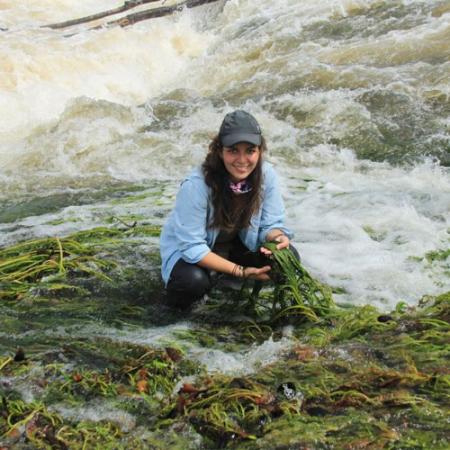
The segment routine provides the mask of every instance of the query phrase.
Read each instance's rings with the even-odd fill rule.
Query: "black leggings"
[[[201,298],[207,292],[211,289],[212,283],[210,271],[195,264],[191,264],[179,259],[173,268],[167,284],[168,301],[170,305],[180,308],[188,308],[195,301]],[[264,266],[270,264],[270,260],[260,252],[252,252],[243,244],[239,238],[235,238],[232,242],[227,259],[239,265],[259,268]],[[301,260],[297,250],[291,244],[290,249],[299,260]]]

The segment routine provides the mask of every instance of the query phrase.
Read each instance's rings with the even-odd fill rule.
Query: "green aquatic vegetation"
[[[183,353],[178,349],[171,347],[159,349],[128,343],[119,344],[115,341],[100,338],[95,340],[79,340],[68,346],[61,341],[62,348],[54,353],[31,355],[20,363],[10,356],[0,358],[0,375],[8,377],[9,382],[0,388],[0,393],[3,397],[3,410],[0,415],[0,435],[5,435],[9,444],[19,439],[39,448],[127,448],[126,443],[133,442],[132,448],[149,448],[144,440],[126,436],[115,423],[113,419],[95,423],[78,419],[66,419],[52,412],[55,407],[59,411],[62,404],[82,408],[91,401],[93,405],[98,404],[98,399],[104,398],[120,410],[139,413],[138,422],[147,426],[156,422],[159,412],[168,404],[176,383],[181,377],[199,373],[200,369],[198,365],[185,360]],[[36,400],[30,403],[24,401],[16,389],[25,382],[35,392]],[[32,422],[36,427],[38,439],[28,433]],[[52,360],[57,361],[61,359],[73,361],[65,364],[47,361]],[[107,366],[101,370],[95,366]]]
[[[135,227],[139,220],[140,221],[144,220],[146,216],[139,214],[130,214],[128,215],[122,216],[124,215],[118,216],[111,216],[106,219],[105,222],[109,224],[120,224],[126,227],[126,228],[130,228]]]
[[[94,448],[115,449],[113,448],[124,449],[128,446],[120,443],[120,439],[123,435],[123,434],[118,425],[106,421],[93,423],[91,422],[83,421],[73,426],[69,426],[61,427],[56,434],[56,437],[63,442],[66,448],[74,448],[84,450],[91,448]]]
[[[107,247],[112,244],[117,245],[120,241],[120,239],[123,235],[123,231],[116,228],[102,227],[97,227],[93,228],[79,231],[69,236],[72,239],[79,243],[94,247],[101,248]]]
[[[218,444],[222,445],[237,439],[249,439],[254,440],[261,431],[263,424],[280,414],[298,414],[301,406],[296,399],[289,401],[280,401],[275,394],[265,386],[249,378],[241,378],[218,375],[217,376],[200,379],[196,385],[184,383],[177,395],[176,402],[166,414],[186,416],[196,430]]]
[[[339,314],[329,322],[320,323],[321,330],[317,332],[318,324],[303,323],[295,332],[301,344],[292,349],[285,357],[284,363],[280,361],[267,368],[255,378],[265,385],[274,385],[289,380],[303,396],[301,415],[288,421],[282,417],[267,425],[258,444],[246,444],[241,448],[278,448],[271,445],[272,437],[278,436],[280,448],[294,445],[316,448],[372,448],[376,443],[381,448],[415,448],[424,450],[430,448],[448,449],[448,432],[445,425],[449,412],[449,377],[448,362],[449,354],[448,313],[450,298],[448,293],[435,298],[427,298],[419,307],[405,309],[386,315],[375,314],[375,310],[369,312],[373,317],[362,326],[354,319],[364,312],[365,307],[355,307],[346,312],[354,317],[350,320],[344,320],[345,316]],[[360,427],[358,417],[365,417],[366,424],[378,424],[375,426]],[[428,415],[433,416],[438,423],[434,427]],[[311,422],[318,426],[317,433],[309,433],[315,427]],[[348,421],[348,425],[336,425],[343,420]],[[414,419],[409,418],[409,410],[414,412]],[[419,435],[422,428],[425,435]],[[356,331],[351,332],[352,325]]]
[[[115,255],[115,261],[111,256],[111,252],[118,253],[128,240],[134,237],[142,238],[159,236],[161,227],[147,224],[145,225],[135,225],[124,230],[114,228],[100,227],[80,231],[64,238],[52,237],[26,241],[14,245],[0,250],[0,299],[11,300],[20,300],[29,293],[47,292],[55,296],[86,296],[90,292],[77,281],[86,277],[96,279],[112,286],[113,281],[109,274],[112,270],[119,267],[119,254]]]
[[[51,444],[58,442],[58,440],[54,435],[54,429],[60,427],[63,421],[57,414],[50,413],[43,403],[37,402],[28,403],[17,399],[11,400],[2,396],[2,403],[0,407],[1,412],[0,417],[0,436],[6,440],[12,443],[18,440],[23,434],[29,443],[34,445],[38,448],[49,448]],[[51,438],[55,438],[53,443]]]
[[[388,426],[381,420],[375,418],[363,411],[354,410],[350,415],[337,415],[321,417],[302,414],[292,417],[281,417],[268,424],[265,428],[266,434],[257,442],[244,443],[238,447],[243,450],[264,449],[269,448],[273,450],[290,448],[301,449],[346,449],[350,450],[363,449],[378,449],[389,448],[398,439],[398,434],[394,428]]]
[[[14,360],[13,357],[9,356],[5,357],[0,358],[0,372],[3,369]]]
[[[441,250],[431,251],[427,253],[426,253],[425,257],[429,262],[438,261],[445,261],[450,255],[450,249],[444,249],[446,250]]]
[[[368,225],[366,225],[362,227],[363,229],[368,235],[371,239],[377,242],[381,242],[382,241],[386,238],[388,232],[384,231],[377,231],[372,227]]]
[[[286,448],[386,448],[445,449],[448,442],[447,418],[449,407],[448,335],[449,294],[424,298],[416,308],[401,305],[390,314],[380,315],[375,309],[363,307],[343,308],[318,322],[303,321],[296,325],[294,332],[297,340],[279,359],[250,376],[205,375],[195,362],[186,358],[179,348],[159,349],[102,338],[91,339],[67,338],[55,352],[32,356],[19,363],[10,355],[0,358],[0,375],[10,377],[12,391],[5,394],[9,402],[22,399],[15,389],[15,376],[33,386],[41,386],[42,392],[35,401],[48,411],[53,404],[69,403],[78,408],[99,398],[107,399],[114,407],[135,415],[137,427],[144,427],[162,448],[170,448],[170,432],[191,426],[201,438],[193,448],[281,449]],[[148,436],[120,430],[112,421],[93,422],[61,419],[52,429],[53,434],[71,448],[124,448],[132,441],[132,448],[151,448]],[[199,327],[192,332],[179,332],[177,339],[199,342],[211,335],[204,343],[215,347],[242,340],[243,323],[242,328],[230,325],[219,327],[216,337],[213,327]],[[38,371],[36,365],[45,358],[46,363]],[[18,427],[21,438],[30,443],[22,432],[23,427]],[[27,411],[15,421],[25,420]],[[48,444],[46,434],[38,434]],[[61,358],[71,364],[59,364]]]
[[[332,296],[331,289],[312,277],[289,249],[277,250],[276,243],[268,242],[263,245],[272,252],[273,258],[273,265],[270,273],[275,285],[272,296],[271,313],[270,321],[272,322],[287,316],[298,316],[306,320],[314,322],[319,321],[321,317],[326,317],[332,312],[335,307]]]
[[[0,249],[0,299],[21,299],[31,288],[39,286],[50,291],[77,289],[77,287],[66,282],[68,275],[75,273],[85,276],[93,276],[103,280],[112,281],[105,273],[113,267],[114,263],[94,256],[95,250],[85,243],[88,236],[92,236],[94,231],[79,232],[68,238],[48,238],[26,241],[4,249]],[[106,230],[97,230],[96,236],[101,236],[104,244]]]
[[[425,296],[420,300],[419,305],[419,314],[422,316],[433,316],[442,320],[445,322],[448,322],[450,318],[450,291],[437,296]]]
[[[81,219],[76,217],[66,217],[62,218],[56,219],[46,222],[46,225],[52,225],[54,226],[63,224],[67,223],[71,222],[69,223],[81,222]]]
[[[220,325],[216,324],[212,326],[208,324],[198,325],[192,328],[177,331],[174,333],[177,339],[181,340],[183,343],[187,342],[195,344],[205,348],[211,348],[218,349],[229,352],[237,352],[248,348],[248,345],[259,341],[263,341],[269,338],[274,332],[272,328],[266,325],[260,325],[256,323],[248,322],[250,323],[240,324],[235,326],[231,325]]]
[[[62,399],[68,401],[72,398],[79,397],[83,399],[83,401],[87,401],[94,397],[115,397],[118,392],[118,388],[117,384],[113,382],[113,376],[107,369],[102,372],[86,370],[82,370],[66,374],[64,374],[64,380],[55,384],[62,395]]]
[[[417,307],[405,309],[402,313],[397,312],[392,315],[395,320],[395,326],[378,338],[375,335],[375,343],[382,339],[384,344],[394,353],[398,355],[405,353],[408,357],[418,368],[427,367],[434,370],[439,370],[446,365],[444,361],[450,357],[450,324],[450,297],[449,292],[436,297],[424,297]]]
[[[314,323],[332,315],[335,308],[331,289],[312,277],[292,253],[289,249],[278,250],[275,243],[269,243],[264,244],[273,254],[272,269],[270,273],[273,283],[272,287],[263,289],[263,285],[259,282],[253,283],[253,289],[249,292],[247,279],[242,285],[240,292],[225,288],[222,292],[212,291],[209,295],[209,300],[195,309],[195,317],[199,320],[207,318],[208,321],[223,323],[225,317],[245,329],[248,338],[253,339],[267,338],[272,332],[271,326],[284,320],[307,321]]]
[[[156,191],[150,192],[147,191],[140,194],[131,195],[129,194],[120,198],[115,199],[111,201],[111,204],[115,205],[122,204],[130,204],[144,200],[154,201],[154,198],[159,198],[162,196],[163,192],[160,190]]]
[[[391,321],[384,322],[380,321],[380,314],[374,306],[365,305],[364,306],[356,308],[336,310],[333,320],[334,325],[333,330],[329,337],[333,341],[342,341],[351,339],[370,332],[378,331],[382,331],[395,326],[395,323]]]
[[[82,421],[75,423],[65,419],[59,414],[52,412],[41,402],[26,403],[21,400],[14,400],[4,397],[0,409],[0,435],[2,443],[12,448],[16,445],[26,445],[26,448],[53,449],[77,449],[84,450],[90,448],[115,449],[124,449],[133,442],[132,448],[145,448],[142,444],[132,439],[121,444],[120,439],[124,435],[118,425],[107,421],[95,422]]]
[[[185,342],[189,342],[193,343],[209,348],[214,348],[217,344],[217,333],[211,333],[211,330],[200,328],[192,328],[194,329],[179,330],[174,333],[175,337]],[[219,333],[220,336],[220,330]]]
[[[161,232],[161,226],[159,226],[148,224],[137,224],[137,225],[133,227],[126,231],[126,234],[132,236],[138,236],[155,237],[159,237]]]
[[[416,442],[419,449],[428,449],[430,442],[436,442],[436,448],[444,449],[447,435],[442,417],[448,414],[448,374],[437,374],[432,365],[424,362],[420,371],[408,357],[408,347],[398,348],[401,335],[397,328],[401,329],[414,318],[422,334],[437,326],[444,327],[436,316],[445,313],[448,300],[444,297],[415,310],[409,310],[402,313],[382,316],[373,309],[358,307],[333,316],[329,321],[317,323],[303,322],[296,331],[300,343],[318,327],[328,338],[295,346],[280,360],[268,366],[252,377],[236,378],[215,376],[181,388],[172,414],[185,414],[198,432],[213,441],[212,445],[250,449],[279,448],[408,448],[409,443]],[[439,425],[434,428],[424,415],[403,429],[409,410],[422,410],[440,413]],[[422,438],[418,432],[424,422],[430,428]],[[432,344],[442,347],[449,345],[439,339]],[[281,400],[280,394],[288,392],[290,398]],[[367,314],[367,321],[359,320]],[[445,364],[443,357],[439,364]]]
[[[79,361],[77,370],[63,373],[53,381],[48,391],[55,402],[62,395],[66,400],[71,399],[73,403],[80,402],[97,397],[110,398],[115,398],[119,395],[134,395],[141,394],[147,400],[151,401],[155,395],[169,396],[181,374],[189,374],[193,372],[198,372],[198,367],[193,368],[183,360],[183,353],[178,349],[171,347],[161,350],[127,344],[119,345],[114,341],[103,340],[104,348],[99,348],[97,343],[90,341],[79,341],[64,349],[66,355]],[[102,370],[92,370],[84,366],[91,366],[93,365],[106,367]]]
[[[39,287],[47,283],[47,276],[30,282],[31,289],[39,294],[19,302],[3,302],[1,310],[4,318],[1,340],[0,375],[4,381],[0,387],[1,404],[0,425],[2,443],[13,448],[16,444],[33,448],[177,448],[202,448],[277,449],[296,448],[329,449],[383,448],[390,449],[448,449],[448,418],[450,401],[449,343],[450,293],[424,297],[415,308],[400,302],[392,313],[381,313],[371,306],[336,306],[328,289],[322,290],[294,266],[289,277],[277,268],[274,256],[274,284],[253,292],[256,314],[238,291],[213,291],[210,301],[215,308],[187,316],[194,324],[186,330],[178,331],[158,347],[122,342],[151,323],[157,323],[164,314],[146,300],[135,300],[137,290],[130,293],[130,285],[142,284],[149,271],[126,264],[131,246],[134,258],[140,257],[139,247],[158,227],[140,231],[137,225],[123,230],[104,228],[89,230],[65,238],[82,244],[90,257],[121,262],[114,272],[124,288],[118,293],[107,279],[98,284],[89,298],[78,298],[78,294],[67,295],[65,290],[47,292]],[[248,376],[205,375],[205,367],[183,354],[183,348],[198,346],[237,352],[245,352],[250,344],[280,339],[283,320],[292,324],[290,338],[293,345],[276,360]],[[65,410],[82,411],[100,406],[117,414],[123,411],[131,420],[131,429],[119,429],[117,416],[94,423]],[[65,270],[58,283],[65,284],[86,280],[88,285],[91,276],[66,267],[72,256],[64,253],[64,239],[60,239]],[[82,337],[92,324],[96,330],[107,324],[114,337]],[[60,246],[53,240],[55,271],[60,271]],[[141,260],[157,264],[158,257],[152,254]],[[24,392],[33,392],[34,400],[26,402]],[[17,350],[18,345],[24,349],[23,360]],[[7,424],[11,410],[17,412]],[[155,283],[154,290],[159,292],[161,284]]]
[[[107,221],[109,223],[114,223],[118,224],[121,228],[116,230],[123,233],[123,237],[130,236],[138,236],[159,237],[161,230],[161,226],[147,223],[143,220],[145,216],[135,215],[128,215],[130,216],[120,217],[114,216],[110,217]]]

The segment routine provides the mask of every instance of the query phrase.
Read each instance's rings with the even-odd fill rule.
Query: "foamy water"
[[[290,334],[286,332],[281,339],[275,340],[271,337],[259,344],[254,344],[249,347],[234,351],[226,351],[219,348],[208,348],[183,338],[183,333],[188,333],[195,325],[189,322],[179,322],[174,324],[157,327],[142,328],[124,324],[121,328],[111,327],[104,323],[98,323],[94,322],[86,325],[74,325],[62,326],[57,324],[53,327],[49,326],[44,334],[50,339],[58,338],[62,341],[66,339],[76,337],[80,339],[111,339],[119,344],[130,343],[164,349],[171,346],[176,342],[177,346],[181,347],[184,355],[191,360],[196,361],[210,373],[223,373],[231,375],[248,375],[256,372],[261,368],[274,362],[284,353],[293,347],[298,341]],[[41,336],[42,330],[34,330],[21,333],[21,337]],[[27,391],[31,401],[34,393]],[[0,337],[7,337],[4,333],[0,332]]]
[[[92,1],[77,2],[32,0],[23,4],[3,0],[0,7],[0,74],[0,206],[3,210],[0,243],[9,243],[27,237],[66,233],[102,224],[112,215],[144,214],[150,218],[156,210],[167,215],[181,177],[203,159],[208,141],[217,130],[224,113],[238,107],[248,109],[259,119],[269,143],[270,159],[280,172],[288,211],[288,225],[295,231],[295,242],[307,267],[318,277],[340,290],[339,300],[355,303],[370,303],[389,309],[400,299],[414,304],[423,294],[435,294],[450,289],[448,261],[429,262],[422,257],[430,251],[449,248],[450,196],[449,157],[450,13],[442,1],[329,0],[325,1],[266,0],[256,3],[245,0],[229,0],[128,27],[88,31],[89,24],[62,31],[39,28],[45,24],[74,18],[119,6],[122,2]],[[139,201],[125,205],[112,204],[107,198],[80,204],[64,204],[59,208],[14,212],[17,205],[33,205],[33,199],[103,189],[118,182],[144,184],[157,181],[164,184],[160,205]]]

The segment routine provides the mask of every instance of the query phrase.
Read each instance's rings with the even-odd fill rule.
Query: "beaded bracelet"
[[[243,276],[240,277],[245,278],[245,268],[241,265],[235,264],[232,270],[232,276],[239,277],[239,270]]]

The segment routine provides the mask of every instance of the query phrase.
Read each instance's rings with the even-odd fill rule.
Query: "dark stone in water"
[[[377,319],[378,321],[383,323],[395,320],[389,315],[379,315]]]
[[[175,348],[170,347],[166,347],[165,350],[168,356],[172,361],[177,362],[181,360],[182,359],[182,355],[181,351]]]
[[[18,348],[18,349],[14,357],[14,361],[18,362],[23,361],[26,359],[24,351],[22,348]]]
[[[329,414],[329,412],[327,409],[320,406],[315,405],[313,406],[307,407],[306,410],[307,413],[312,416],[324,416]]]
[[[230,383],[230,387],[240,389],[252,389],[252,385],[250,381],[242,377],[235,377]]]

